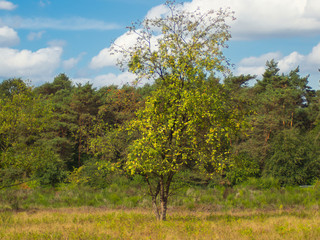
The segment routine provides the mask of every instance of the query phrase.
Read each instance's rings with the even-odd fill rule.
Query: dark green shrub
[[[282,185],[302,185],[311,184],[314,178],[318,176],[320,167],[319,155],[315,155],[320,151],[316,149],[312,141],[305,136],[301,135],[298,130],[293,128],[294,129],[284,130],[281,132],[273,139],[270,153],[265,165],[264,176],[271,176],[278,179]]]
[[[258,162],[253,159],[248,153],[244,152],[241,153],[235,156],[232,162],[228,168],[226,172],[226,176],[229,181],[232,185],[238,184],[246,180],[251,177],[257,177],[260,171]]]

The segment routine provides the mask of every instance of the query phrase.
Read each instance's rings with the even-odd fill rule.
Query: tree
[[[247,98],[252,99],[251,110],[256,113],[249,118],[253,127],[253,131],[249,138],[242,142],[240,148],[249,153],[253,159],[258,160],[262,171],[268,159],[271,147],[270,143],[275,136],[280,132],[284,130],[291,129],[295,127],[308,129],[308,125],[310,125],[310,121],[307,116],[307,106],[309,105],[310,97],[313,93],[309,86],[307,86],[308,81],[308,77],[301,77],[299,74],[299,68],[294,69],[287,74],[280,74],[279,71],[278,64],[273,60],[266,62],[266,69],[261,80],[258,80],[257,82],[248,93]]]
[[[77,130],[77,117],[75,112],[71,109],[70,104],[74,88],[71,80],[64,74],[60,74],[55,77],[52,83],[46,83],[34,89],[35,94],[41,94],[45,100],[42,101],[47,101],[52,103],[54,107],[54,110],[52,114],[52,120],[50,125],[42,135],[41,138],[45,145],[49,146],[53,149],[58,153],[60,157],[65,163],[71,171],[75,165],[74,160],[74,154],[76,142],[74,138],[74,134]]]
[[[67,90],[71,91],[72,87],[73,89],[72,83],[66,74],[62,73],[55,77],[52,83],[46,83],[42,85],[35,89],[35,92],[43,95],[47,95],[56,94],[58,91],[63,90]]]
[[[133,118],[137,110],[142,104],[142,98],[135,87],[125,85],[120,89],[116,88],[112,86],[103,88],[98,91],[102,96],[99,98],[102,100],[102,104],[99,109],[99,117],[109,124],[112,125],[121,125],[125,122]]]
[[[18,81],[14,88],[15,90],[5,97],[0,98],[0,181],[0,185],[5,186],[12,181],[20,181],[32,177],[40,170],[44,173],[43,165],[45,161],[55,166],[57,158],[51,158],[48,156],[53,156],[53,152],[39,143],[40,134],[49,126],[52,119],[52,106],[49,102],[43,101],[40,96],[35,96],[30,86],[29,88],[25,83]]]
[[[319,176],[320,170],[319,154],[320,152],[319,147],[317,144],[311,137],[302,135],[299,131],[299,129],[293,128],[291,129],[287,129],[280,132],[272,140],[270,153],[270,157],[266,163],[264,174],[273,176],[279,180],[281,184],[290,185],[301,185],[312,184],[315,179]]]
[[[84,85],[79,84],[74,90],[71,100],[70,107],[74,112],[76,116],[77,125],[77,129],[74,134],[77,142],[77,152],[78,168],[82,165],[83,161],[81,159],[84,154],[88,154],[89,150],[89,140],[92,128],[97,119],[97,117],[100,105],[101,105],[99,97],[96,93],[95,89],[92,88],[92,84],[87,83]]]
[[[14,94],[24,92],[28,90],[28,88],[25,82],[19,78],[15,78],[11,79],[5,80],[0,84],[0,97],[3,98],[11,98]]]
[[[163,17],[144,20],[139,30],[136,26],[130,27],[131,33],[137,34],[137,42],[133,47],[126,49],[116,46],[118,51],[125,55],[120,64],[123,68],[126,64],[131,72],[136,74],[137,80],[145,78],[156,80],[156,88],[146,100],[145,107],[137,111],[137,118],[131,121],[131,129],[139,132],[140,137],[130,145],[126,166],[127,170],[134,174],[140,174],[146,178],[157,218],[162,220],[166,219],[167,206],[170,193],[170,187],[174,179],[175,175],[187,168],[195,169],[210,176],[218,171],[222,171],[228,159],[231,137],[238,132],[239,128],[245,125],[240,112],[230,104],[229,97],[220,83],[206,80],[216,71],[223,72],[227,71],[228,62],[222,52],[222,48],[226,46],[226,42],[230,37],[229,26],[224,22],[233,15],[228,10],[210,11],[202,14],[200,10],[192,12],[186,12],[170,1],[165,3],[170,13]]]

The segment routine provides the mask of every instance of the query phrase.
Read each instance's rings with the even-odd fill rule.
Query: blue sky
[[[119,71],[114,58],[107,53],[112,42],[116,41],[127,44],[130,40],[125,34],[131,22],[149,17],[160,16],[164,9],[161,5],[165,1],[155,0],[0,0],[0,80],[16,77],[20,77],[31,80],[33,85],[37,85],[47,82],[51,82],[58,73],[65,73],[75,82],[85,83],[89,81],[96,87],[114,84],[120,85],[134,80],[131,74]],[[281,71],[286,73],[299,65],[302,77],[310,73],[309,85],[316,89],[320,89],[319,83],[320,75],[318,71],[320,67],[320,0],[189,0],[184,2],[183,9],[192,10],[199,7],[201,11],[223,7],[229,7],[234,10],[237,20],[231,23],[233,39],[229,42],[230,47],[224,52],[235,66],[232,70],[235,75],[242,74],[255,74],[259,77],[264,70],[265,62],[271,59],[278,61]]]

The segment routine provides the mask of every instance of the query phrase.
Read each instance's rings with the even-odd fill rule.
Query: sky
[[[127,72],[121,72],[116,64],[115,56],[109,54],[109,50],[113,42],[126,43],[133,41],[126,33],[131,23],[146,18],[161,16],[166,10],[163,6],[164,0],[0,0],[0,81],[15,77],[30,80],[32,85],[37,86],[47,82],[51,82],[60,73],[64,73],[75,83],[83,83],[90,82],[97,88],[113,84],[120,86],[134,81],[134,76]],[[277,61],[281,72],[285,74],[299,66],[301,76],[309,75],[309,85],[314,89],[320,89],[320,32],[320,0],[191,0],[182,2],[183,10],[193,10],[198,8],[202,11],[215,10],[228,7],[235,12],[236,21],[230,22],[232,38],[229,42],[229,48],[223,51],[234,65],[231,69],[234,75],[247,74],[257,75],[257,79],[261,79],[261,74],[264,72],[266,61],[273,59]]]

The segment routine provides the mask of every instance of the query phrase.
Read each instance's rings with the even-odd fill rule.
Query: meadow
[[[162,222],[155,219],[151,211],[140,209],[121,209],[91,208],[86,207],[82,208],[70,208],[50,209],[32,210],[13,212],[0,212],[0,239],[103,239],[320,239],[320,217],[318,211],[294,210],[262,211],[257,210],[251,211],[235,211],[221,212],[199,211],[182,210],[178,208],[172,209],[167,221]]]
[[[152,211],[150,198],[145,194],[146,190],[144,185],[137,179],[119,178],[104,189],[68,185],[53,189],[34,188],[22,187],[2,190],[0,197],[0,239],[320,239],[320,217],[319,213],[320,199],[320,190],[319,183],[309,187],[280,187],[271,180],[258,180],[252,179],[244,184],[232,187],[184,185],[170,198],[168,213],[168,220],[163,222],[157,221]]]

